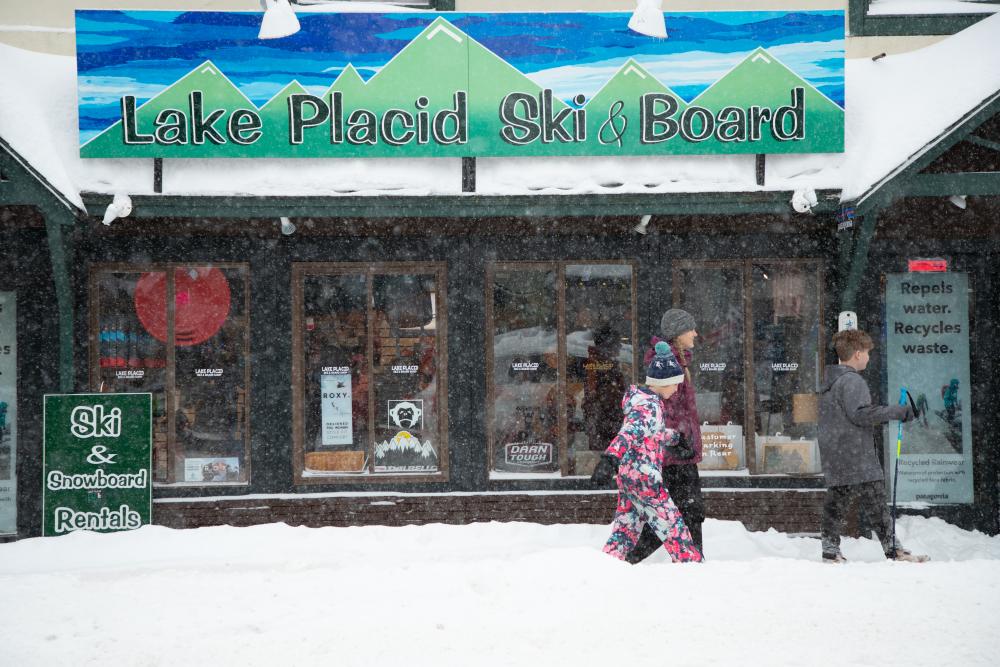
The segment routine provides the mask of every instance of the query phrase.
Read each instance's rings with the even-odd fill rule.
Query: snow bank
[[[999,648],[994,622],[1000,612],[1000,538],[960,530],[937,519],[906,517],[900,521],[900,534],[908,545],[936,559],[925,565],[885,562],[874,541],[846,539],[843,551],[852,562],[844,566],[821,564],[818,539],[747,531],[737,522],[706,522],[707,564],[675,566],[658,554],[640,566],[630,567],[599,552],[609,531],[607,526],[510,523],[308,529],[275,524],[245,528],[217,527],[182,531],[150,526],[134,532],[103,535],[84,533],[0,545],[0,586],[6,601],[0,608],[0,663],[27,667],[59,664],[196,665],[597,665],[601,664],[742,665],[992,665]]]

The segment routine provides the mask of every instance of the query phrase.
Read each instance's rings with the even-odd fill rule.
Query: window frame
[[[363,481],[398,484],[407,483],[448,482],[450,477],[448,437],[449,432],[447,342],[447,263],[442,261],[410,262],[293,262],[291,271],[292,289],[292,457],[294,485],[356,484]],[[437,394],[439,430],[437,447],[439,467],[437,473],[379,473],[366,471],[359,473],[331,472],[325,475],[305,476],[305,404],[304,323],[304,278],[310,276],[364,275],[366,287],[366,325],[368,332],[366,346],[366,359],[369,369],[373,368],[374,344],[373,325],[374,319],[373,280],[376,275],[406,275],[415,273],[434,274],[436,279],[437,355]],[[375,382],[368,381],[368,433],[374,433],[376,421],[375,398]],[[366,452],[373,447],[365,442]]]
[[[241,466],[246,472],[245,481],[206,483],[176,481],[173,466],[168,466],[168,482],[152,482],[154,488],[183,488],[188,487],[211,488],[241,486],[246,487],[250,486],[252,478],[250,405],[251,401],[251,367],[250,342],[252,326],[250,304],[251,283],[249,262],[191,262],[157,262],[142,264],[134,264],[125,262],[97,263],[91,265],[88,278],[89,287],[88,346],[89,381],[92,391],[100,392],[102,383],[99,366],[100,346],[99,340],[100,326],[100,290],[98,282],[102,274],[164,272],[168,277],[166,288],[167,322],[166,362],[164,386],[168,453],[176,446],[176,423],[177,409],[172,398],[176,396],[176,362],[174,338],[175,314],[175,285],[173,274],[177,269],[194,268],[243,269],[245,273],[244,302],[243,306],[246,322],[243,338],[245,402],[243,419],[244,459]]]
[[[825,283],[826,266],[824,260],[819,258],[790,258],[754,257],[755,258],[698,260],[674,260],[671,269],[671,290],[673,307],[679,308],[681,290],[679,272],[685,270],[731,268],[739,268],[741,275],[741,287],[743,302],[743,324],[744,422],[751,420],[756,413],[755,361],[754,356],[752,271],[755,265],[773,266],[777,265],[806,267],[813,266],[816,273],[818,298],[817,309],[818,329],[817,352],[819,359],[819,377],[822,378],[826,363]],[[753,478],[776,477],[789,477],[790,475],[775,473],[762,473],[757,471],[756,430],[751,421],[751,429],[743,423],[744,452],[747,474]],[[821,472],[791,476],[806,478],[816,478]],[[715,475],[717,471],[703,470],[700,475]]]
[[[570,479],[585,478],[590,475],[569,475],[568,417],[565,410],[567,386],[566,367],[566,267],[578,265],[617,265],[628,266],[631,270],[631,298],[632,376],[628,383],[636,383],[639,356],[637,296],[638,290],[638,261],[630,259],[604,259],[598,260],[584,259],[560,260],[546,261],[492,261],[487,263],[485,284],[486,330],[486,403],[487,475],[497,472],[494,468],[496,448],[494,423],[495,409],[494,310],[494,279],[497,271],[515,271],[520,269],[555,270],[556,276],[557,399],[558,439],[559,479]],[[530,478],[531,473],[525,473],[526,477]]]

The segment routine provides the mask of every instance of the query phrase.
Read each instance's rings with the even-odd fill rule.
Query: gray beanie
[[[686,311],[681,309],[670,309],[664,313],[661,319],[661,334],[665,340],[672,341],[678,336],[688,331],[696,330],[696,323],[694,317]]]

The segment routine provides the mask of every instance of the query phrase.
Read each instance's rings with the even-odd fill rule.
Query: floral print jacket
[[[664,418],[664,404],[660,397],[645,387],[630,385],[623,396],[622,409],[625,416],[622,427],[606,451],[620,460],[619,473],[619,484],[626,483],[636,491],[643,489],[649,490],[662,485],[662,469],[664,454],[664,447],[676,444],[679,436],[677,431],[667,428]]]

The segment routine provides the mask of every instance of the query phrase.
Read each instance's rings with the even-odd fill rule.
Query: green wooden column
[[[71,277],[68,260],[70,255],[68,232],[72,227],[75,216],[67,209],[55,203],[50,205],[43,205],[41,209],[44,216],[58,311],[59,388],[62,393],[72,393],[74,386],[74,303]]]
[[[842,273],[840,309],[856,311],[857,292],[864,274],[868,267],[869,252],[872,239],[874,238],[878,216],[877,211],[873,210],[862,214],[860,225],[853,239],[849,235],[841,240],[838,265],[841,271],[847,270],[846,276]]]

